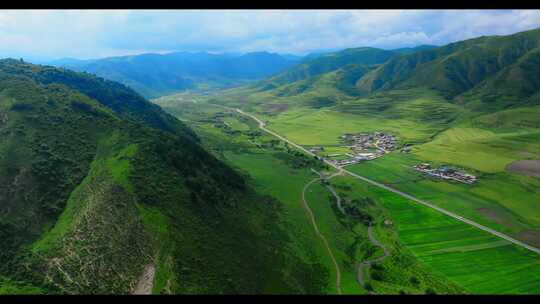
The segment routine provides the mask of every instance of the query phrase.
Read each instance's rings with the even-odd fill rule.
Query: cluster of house
[[[448,166],[442,166],[438,168],[432,168],[429,163],[422,163],[414,166],[414,168],[418,171],[425,173],[438,178],[449,180],[453,180],[464,183],[471,184],[477,180],[476,176],[467,173],[463,171],[452,168]]]
[[[337,165],[342,166],[354,164],[366,160],[373,160],[395,149],[396,147],[396,139],[394,135],[388,134],[381,132],[374,132],[376,133],[363,134],[346,134],[340,137],[348,146],[352,150],[353,154],[345,154],[351,158],[339,160],[328,160]]]
[[[396,139],[394,135],[388,134],[381,132],[374,132],[376,133],[364,134],[346,134],[341,137],[344,141],[352,143],[351,147],[355,152],[360,151],[371,149],[376,149],[383,154],[387,151],[394,150],[396,145]]]

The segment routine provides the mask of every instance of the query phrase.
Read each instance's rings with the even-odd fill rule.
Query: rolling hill
[[[191,129],[123,85],[87,74],[30,64],[17,60],[0,60],[0,210],[0,238],[3,244],[0,253],[0,293],[15,293],[123,294],[133,292],[148,271],[156,274],[149,281],[152,293],[320,293],[325,283],[325,269],[305,261],[294,251],[277,252],[273,249],[289,246],[289,233],[280,226],[280,202],[255,192],[240,175],[203,149]]]
[[[395,89],[418,88],[425,88],[439,92],[447,99],[455,99],[462,103],[466,103],[474,99],[482,99],[480,105],[476,105],[477,109],[488,105],[494,109],[500,109],[513,105],[500,99],[520,99],[521,104],[528,103],[527,98],[536,96],[539,86],[538,70],[540,38],[540,28],[507,36],[495,36],[483,37],[457,42],[438,48],[396,57],[387,62],[358,80],[357,86],[360,91],[366,94],[389,91]],[[496,106],[489,103],[499,99]],[[536,103],[536,99],[529,101]]]
[[[247,81],[261,79],[281,71],[297,62],[301,58],[296,56],[262,52],[247,53],[242,55],[178,52],[166,54],[145,54],[130,56],[114,57],[92,60],[61,59],[50,63],[52,65],[92,73],[111,80],[117,81],[129,86],[146,97],[157,97],[188,89],[204,89],[210,87],[226,87],[243,83]]]

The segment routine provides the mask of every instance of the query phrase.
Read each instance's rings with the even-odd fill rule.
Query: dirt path
[[[341,274],[339,266],[335,257],[329,245],[327,240],[324,236],[319,230],[313,213],[306,200],[305,195],[306,191],[310,185],[322,179],[322,177],[319,177],[312,180],[306,184],[303,190],[302,195],[302,199],[303,205],[312,223],[314,229],[316,233],[323,242],[327,250],[329,255],[333,262],[336,269],[336,285],[338,294],[342,294],[341,287]]]
[[[334,188],[329,185],[326,185],[326,187],[333,195],[336,199],[336,202],[337,206],[341,213],[345,215],[346,214],[344,209],[341,203],[341,197],[338,195],[337,194]],[[336,175],[334,175],[327,179],[329,179]]]
[[[137,284],[132,293],[132,294],[137,295],[148,295],[152,294],[153,283],[155,274],[155,266],[154,264],[150,264],[145,267],[145,268]]]
[[[372,244],[383,249],[384,253],[383,256],[381,256],[377,258],[371,260],[365,261],[359,264],[357,274],[357,280],[359,284],[365,288],[364,271],[364,269],[371,267],[372,264],[383,260],[390,255],[389,251],[386,246],[385,246],[378,241],[373,234],[373,226],[370,225],[368,228],[368,238]],[[372,290],[369,294],[373,294]]]
[[[368,228],[368,238],[371,243],[375,246],[382,248],[384,252],[383,256],[373,259],[374,260],[365,261],[359,264],[357,270],[357,280],[360,285],[365,289],[364,269],[368,268],[374,263],[379,262],[383,260],[390,255],[389,251],[386,246],[385,246],[377,240],[373,234],[373,227],[371,224]],[[333,194],[336,199],[336,203],[340,211],[345,215],[345,211],[341,204],[341,197],[337,193],[334,188],[329,185],[326,185],[326,188]],[[344,172],[340,171],[326,179],[330,179],[334,177],[343,173]],[[369,291],[370,294],[373,294],[375,292]],[[311,170],[317,173],[320,175],[316,170]]]

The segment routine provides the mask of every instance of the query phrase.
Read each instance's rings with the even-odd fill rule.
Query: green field
[[[413,202],[398,195],[356,180],[342,178],[339,182],[351,185],[355,192],[372,197],[385,209],[394,223],[401,242],[424,264],[438,274],[443,275],[453,282],[476,294],[507,294],[512,293],[537,294],[540,290],[540,257],[534,253],[493,236],[487,233],[419,204]]]
[[[412,169],[411,166],[422,161],[411,154],[392,153],[373,161],[365,162],[347,167],[348,170],[386,184],[422,199],[427,200],[449,210],[496,229],[511,234],[517,234],[529,229],[538,229],[540,225],[540,207],[529,202],[540,199],[540,182],[532,178],[518,175],[504,173],[488,174],[481,174],[478,182],[472,185],[445,181],[427,177],[421,173]]]
[[[385,120],[374,117],[360,117],[356,115],[327,110],[316,110],[305,108],[300,108],[285,112],[275,117],[270,117],[269,120],[268,128],[284,135],[291,140],[302,145],[334,145],[339,143],[339,137],[346,133],[351,133],[372,132],[379,131],[397,134],[402,140],[411,141],[420,141],[433,133],[437,130],[430,127],[406,120]]]

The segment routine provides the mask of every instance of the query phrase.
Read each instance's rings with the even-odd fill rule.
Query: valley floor
[[[366,273],[366,285],[359,284],[357,271],[358,264],[384,255],[386,251],[370,242],[367,224],[357,217],[341,214],[335,195],[320,183],[313,183],[305,194],[318,225],[339,265],[343,293],[456,293],[467,292],[484,294],[525,293],[540,293],[540,256],[481,230],[386,190],[349,176],[337,176],[328,181],[350,210],[354,209],[350,202],[369,202],[360,205],[360,214],[368,214],[374,221],[372,231],[381,244],[388,247],[390,254],[388,258],[373,265]],[[315,165],[291,156],[290,146],[295,146],[293,141],[288,144],[275,143],[273,136],[253,133],[260,126],[265,126],[292,139],[300,139],[299,144],[335,144],[335,135],[350,132],[377,131],[373,128],[358,128],[357,122],[328,136],[320,129],[331,124],[327,121],[315,120],[317,127],[311,128],[312,124],[297,124],[293,116],[284,117],[258,116],[263,120],[258,123],[231,111],[208,104],[199,103],[195,107],[183,102],[181,108],[170,103],[165,109],[196,126],[206,145],[225,160],[250,176],[260,190],[273,196],[283,202],[290,221],[299,226],[304,244],[320,244],[315,250],[320,260],[331,273],[330,278],[336,278],[335,267],[321,241],[317,239],[314,231],[305,230],[310,224],[300,205],[303,187],[314,177],[309,169]],[[478,193],[473,192],[467,196],[464,185],[447,184],[438,181],[426,180],[419,181],[419,175],[408,168],[411,163],[418,161],[416,154],[392,154],[354,166],[348,169],[441,205],[440,195],[434,195],[436,189],[452,198],[458,198],[465,202]],[[475,215],[466,208],[464,203],[441,206],[490,227],[519,238],[519,233],[537,226],[531,221],[523,221],[520,215],[498,206],[497,202],[477,194],[473,202],[484,202],[484,207],[514,215],[510,217],[516,224],[511,228]],[[488,189],[494,186],[488,182],[497,176],[482,175],[487,182],[480,184],[479,188]],[[415,188],[405,188],[408,180],[419,188],[432,190],[418,193]],[[338,293],[338,287],[330,279],[328,293]],[[226,115],[226,127],[220,127],[218,116]],[[288,127],[279,123],[280,119],[289,123]],[[295,118],[306,120],[304,113]],[[455,191],[444,191],[453,187]]]

